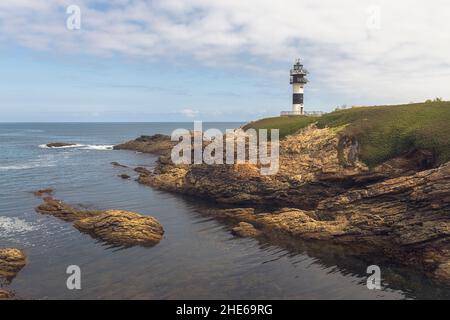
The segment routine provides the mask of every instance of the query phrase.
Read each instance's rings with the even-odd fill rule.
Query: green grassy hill
[[[356,107],[327,114],[321,117],[308,117],[304,116],[288,117],[277,117],[264,119],[247,124],[243,129],[256,128],[279,129],[281,137],[294,133],[312,123],[317,123],[319,128],[327,127],[339,129],[341,134],[355,137],[361,144],[360,155],[361,160],[371,167],[375,166],[389,159],[415,149],[421,149],[433,152],[439,164],[450,160],[450,102],[437,101],[422,103],[390,106]]]

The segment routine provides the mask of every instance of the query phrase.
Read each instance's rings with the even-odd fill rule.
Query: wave
[[[61,149],[78,148],[83,147],[86,145],[80,144],[75,144],[66,146],[56,147],[48,147],[47,144],[43,144],[39,145],[39,148],[48,149]]]
[[[19,218],[12,218],[8,217],[0,216],[0,228],[2,235],[9,235],[19,233],[24,233],[34,231],[38,228],[37,227],[30,223],[26,221]]]
[[[36,158],[30,160],[26,162],[10,164],[8,165],[0,166],[0,171],[19,170],[23,170],[36,168],[47,167],[55,167],[57,163],[57,159],[55,159],[55,156],[51,154],[46,154],[44,155],[40,155]]]
[[[114,145],[94,145],[76,144],[68,146],[54,147],[49,147],[45,144],[41,144],[43,145],[39,145],[39,148],[48,149],[74,149],[89,150],[93,150],[104,151],[113,150]]]
[[[6,166],[0,166],[0,171],[19,170],[31,169],[35,168],[44,167],[52,167],[56,166],[55,164],[51,164],[33,163],[26,163],[22,164]]]
[[[113,150],[114,145],[87,145],[83,147],[80,149],[87,150],[95,150],[104,151]]]

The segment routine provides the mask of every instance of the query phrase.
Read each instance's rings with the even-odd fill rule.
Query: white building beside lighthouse
[[[304,104],[304,86],[308,81],[305,76],[309,73],[303,67],[299,59],[297,59],[293,67],[290,71],[290,83],[293,89],[292,100],[292,111],[285,111],[281,112],[281,116],[286,115],[286,116],[293,115],[305,115]]]

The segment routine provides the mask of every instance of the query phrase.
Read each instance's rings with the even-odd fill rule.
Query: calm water
[[[125,151],[111,151],[107,147],[144,134],[167,133],[178,127],[192,128],[192,124],[166,123],[143,124],[0,124],[0,247],[9,246],[23,248],[29,257],[29,263],[14,280],[11,286],[20,298],[45,299],[76,299],[80,298],[99,299],[174,299],[178,298],[201,299],[257,299],[261,298],[302,299],[322,298],[327,299],[361,299],[450,298],[450,291],[427,280],[410,270],[397,267],[390,262],[375,258],[354,256],[350,249],[297,242],[266,243],[251,239],[234,238],[230,233],[231,225],[202,215],[199,209],[201,205],[193,200],[162,192],[116,177],[123,172],[133,175],[131,170],[111,167],[110,162],[117,161],[132,167],[145,165],[152,168],[155,156]],[[29,191],[52,186],[56,191],[55,197],[69,202],[104,209],[110,208],[127,210],[155,216],[164,226],[166,236],[157,246],[150,248],[111,249],[56,218],[40,215],[33,210],[40,202]],[[382,270],[383,290],[371,291],[366,288],[366,267],[371,264],[379,264]],[[70,291],[66,289],[66,267],[75,264],[82,268],[82,291]],[[39,145],[56,141],[73,142],[82,145],[76,148],[58,149],[44,149]],[[207,124],[220,129],[233,128],[240,124]]]

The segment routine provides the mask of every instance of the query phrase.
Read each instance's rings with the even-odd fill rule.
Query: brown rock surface
[[[164,233],[163,228],[156,219],[152,217],[130,212],[117,210],[108,210],[104,211],[98,210],[86,210],[68,205],[61,201],[50,198],[46,198],[42,204],[36,208],[37,212],[54,216],[69,222],[74,222],[74,225],[77,229],[105,242],[113,245],[124,246],[132,246],[136,245],[147,246],[151,246],[155,245],[161,240]]]
[[[169,136],[160,134],[156,134],[151,136],[142,136],[134,140],[121,144],[114,146],[114,150],[129,150],[141,152],[145,153],[164,154],[170,153],[170,151],[177,142],[172,142]]]
[[[10,299],[14,297],[14,294],[10,291],[2,289],[0,289],[0,299]]]
[[[256,237],[262,234],[261,233],[261,232],[255,228],[252,224],[245,222],[240,222],[237,226],[232,229],[232,233],[237,236],[244,237]]]
[[[50,197],[47,197],[42,204],[38,206],[35,210],[39,213],[54,216],[63,220],[69,222],[89,217],[99,214],[99,211],[93,211],[83,210],[79,208],[76,208],[65,203],[59,200],[54,199]]]
[[[8,283],[14,278],[21,269],[25,266],[27,261],[25,253],[21,250],[12,248],[0,248],[0,280],[4,280]]]
[[[137,167],[133,170],[136,172],[146,176],[151,175],[151,171],[144,167]]]
[[[164,233],[163,227],[155,218],[125,211],[112,210],[108,210],[98,215],[75,221],[74,226],[79,230],[90,234],[94,237],[109,243],[125,246],[132,246],[136,245],[147,246],[152,246],[158,244]]]

